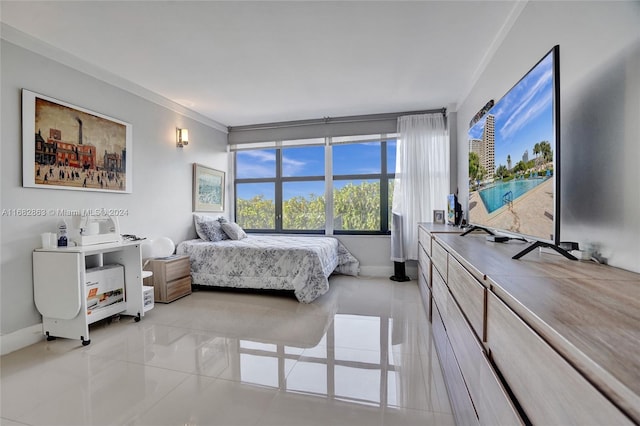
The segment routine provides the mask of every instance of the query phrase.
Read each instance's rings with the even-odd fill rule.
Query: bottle
[[[66,221],[62,220],[58,223],[57,246],[60,247],[65,247],[68,245],[67,242],[67,226]]]

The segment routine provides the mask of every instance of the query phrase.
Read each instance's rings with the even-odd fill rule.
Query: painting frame
[[[444,224],[445,222],[445,214],[444,210],[433,210],[433,223],[438,224]]]
[[[119,119],[22,88],[22,143],[23,187],[121,193],[133,193],[132,125]]]
[[[214,169],[197,163],[193,163],[193,204],[192,206],[193,212],[224,212],[225,188],[225,172]]]

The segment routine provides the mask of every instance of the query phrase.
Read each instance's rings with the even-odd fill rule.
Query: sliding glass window
[[[306,147],[282,148],[282,229],[286,231],[323,231],[325,227],[325,209],[324,146],[312,146]]]
[[[280,143],[278,148],[237,151],[235,155],[236,222],[248,231],[311,232],[323,233],[325,228],[325,210],[324,145],[312,145],[319,143],[324,144],[324,139],[301,141],[288,141]],[[302,146],[287,146],[302,142]]]
[[[348,233],[357,233],[361,234],[372,233],[377,234],[390,232],[389,222],[392,192],[389,187],[395,175],[388,170],[395,170],[395,139],[393,135],[387,137],[379,135],[371,136],[364,136],[337,138],[332,138],[333,178],[333,216],[334,230],[335,234]],[[393,160],[392,166],[388,163]]]
[[[395,163],[395,136],[375,135],[364,136],[276,142],[272,143],[275,148],[239,150],[235,153],[235,163],[236,222],[248,231],[325,233],[327,220],[332,221],[334,233],[365,234],[388,234]],[[332,178],[333,183],[328,190],[331,195],[333,208],[328,208],[325,197],[326,190],[325,173]],[[325,150],[330,154],[325,157]]]
[[[277,150],[272,149],[255,150],[243,151],[236,153],[236,183],[235,187],[236,201],[236,222],[245,229],[266,230],[276,230],[276,210],[275,206],[276,194],[276,164]]]

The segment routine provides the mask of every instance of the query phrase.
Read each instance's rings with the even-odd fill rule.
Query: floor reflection
[[[37,344],[2,358],[2,424],[204,424],[280,425],[323,424],[454,424],[426,318],[415,285],[396,284],[380,279],[333,278],[330,295],[309,306],[287,298],[219,292],[200,292],[166,305],[159,304],[137,324],[125,318],[108,325],[96,325],[91,330],[92,344],[84,348],[79,342],[65,339]]]
[[[247,340],[237,340],[238,350],[230,349],[227,353],[233,360],[230,367],[234,369],[233,379],[246,383],[276,388],[285,391],[298,392],[361,404],[380,406],[396,406],[403,398],[403,384],[412,377],[402,375],[403,369],[417,369],[419,365],[402,365],[412,361],[410,357],[402,357],[404,348],[391,346],[393,332],[405,334],[406,323],[394,328],[393,318],[342,314],[337,313],[316,345],[300,352],[301,348],[274,343],[269,344]],[[229,345],[237,344],[232,340]]]

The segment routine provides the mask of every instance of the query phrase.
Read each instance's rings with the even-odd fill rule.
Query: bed
[[[177,246],[177,254],[190,256],[192,283],[199,286],[244,288],[249,289],[292,290],[299,302],[310,303],[329,290],[328,277],[334,272],[349,275],[358,275],[359,263],[337,239],[332,237],[250,235],[239,240],[227,239],[213,242],[200,239],[184,241]]]

